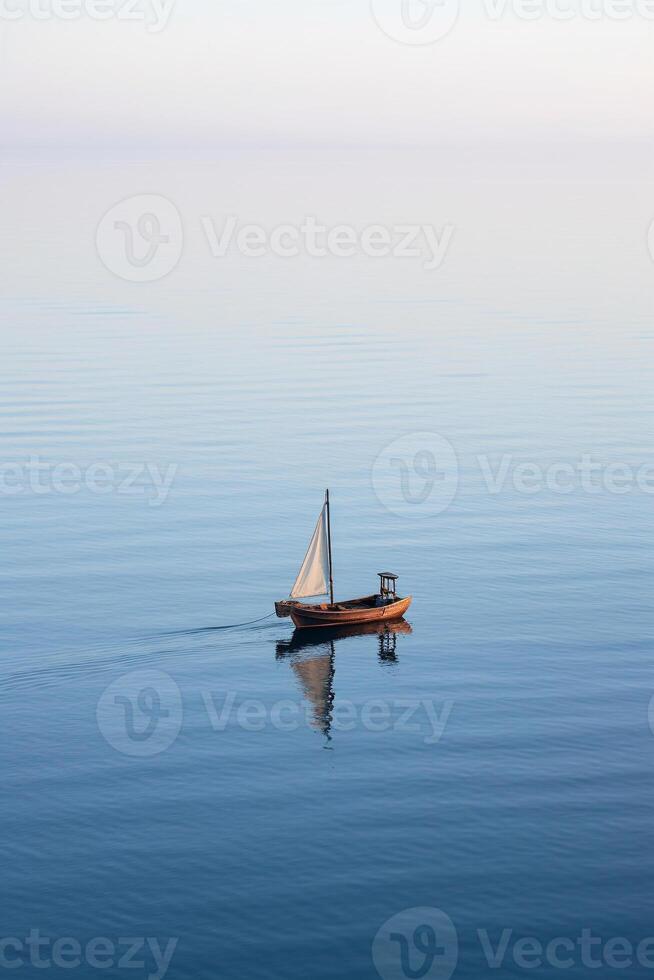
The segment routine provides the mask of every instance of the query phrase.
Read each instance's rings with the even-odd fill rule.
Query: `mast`
[[[333,606],[334,602],[333,576],[332,557],[331,532],[330,507],[329,490],[327,489],[325,493],[325,502],[327,513],[327,524],[328,546],[329,568],[330,601]]]

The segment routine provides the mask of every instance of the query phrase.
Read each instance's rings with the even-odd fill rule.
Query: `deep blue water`
[[[14,275],[4,306],[0,417],[4,489],[1,498],[2,937],[177,939],[167,976],[178,979],[377,977],[372,942],[389,918],[430,907],[449,917],[458,937],[458,958],[442,929],[432,969],[413,944],[430,913],[409,913],[397,929],[406,937],[415,976],[479,980],[483,977],[652,975],[643,952],[638,964],[585,963],[577,939],[624,937],[635,945],[654,934],[654,737],[647,717],[652,693],[652,346],[643,270],[643,293],[600,294],[619,253],[643,247],[640,225],[617,198],[607,220],[606,187],[400,188],[405,216],[429,190],[429,216],[456,221],[458,249],[434,279],[411,264],[240,258],[222,266],[206,256],[193,217],[285,191],[286,165],[301,203],[292,194],[279,214],[328,212],[341,182],[363,218],[384,207],[387,187],[362,167],[334,178],[310,162],[272,166],[246,189],[242,169],[161,170],[144,184],[144,165],[71,176],[60,201],[23,169],[4,174],[21,204],[20,239],[2,243]],[[413,598],[408,631],[294,640],[289,619],[223,631],[213,627],[263,618],[289,592],[327,487],[332,491],[336,590],[343,598],[374,590],[376,572],[389,565]],[[93,229],[108,205],[150,185],[185,211],[190,263],[167,279],[145,286],[119,282],[97,262]],[[515,465],[579,465],[585,453],[600,467],[585,488],[576,474],[567,493],[514,485]],[[601,199],[605,209],[591,220],[614,222],[614,253],[598,244],[595,264],[571,284],[567,260]],[[416,455],[435,434],[454,446],[459,484],[451,505],[439,511],[439,472]],[[565,938],[574,949],[568,969],[516,963],[516,940]],[[53,466],[111,467],[102,491],[53,487]],[[528,239],[536,216],[562,231],[533,243],[533,268],[492,216],[513,204],[513,239]],[[402,980],[399,938],[379,940],[375,956],[383,980]],[[644,487],[610,493],[601,482],[610,463],[641,473]],[[155,974],[152,955],[146,967],[51,969],[45,975],[136,976]],[[485,957],[480,931],[508,947],[497,969]],[[480,458],[509,474],[499,493],[489,492]],[[157,505],[151,473],[175,469],[170,492]],[[401,460],[415,505],[400,496]],[[44,975],[30,963],[13,976]],[[131,489],[124,482],[130,468],[139,470]]]

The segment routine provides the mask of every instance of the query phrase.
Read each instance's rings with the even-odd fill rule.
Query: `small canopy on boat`
[[[398,578],[396,574],[388,572],[379,572],[378,574],[380,578],[380,593],[382,597],[396,597],[396,582]]]

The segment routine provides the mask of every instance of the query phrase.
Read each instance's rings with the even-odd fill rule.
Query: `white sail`
[[[296,599],[326,595],[329,590],[329,564],[327,522],[327,504],[322,509],[304,561],[290,595],[291,598]]]

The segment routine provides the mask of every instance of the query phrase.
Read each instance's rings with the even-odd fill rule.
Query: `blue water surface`
[[[641,223],[621,198],[620,185],[507,184],[451,177],[447,185],[435,169],[399,182],[345,156],[337,167],[314,159],[203,163],[60,164],[4,167],[15,201],[2,252],[13,276],[3,303],[3,356],[0,365],[1,500],[2,936],[25,940],[32,929],[53,940],[72,936],[82,946],[104,936],[117,949],[126,937],[176,939],[167,975],[175,980],[401,980],[409,976],[481,980],[483,977],[652,975],[644,953],[623,969],[607,961],[605,942],[622,936],[635,946],[654,933],[654,738],[648,720],[653,687],[651,557],[653,548],[651,280]],[[402,220],[455,220],[453,254],[436,274],[408,260],[210,257],[198,218],[205,213],[292,222],[306,213],[363,224],[388,217],[390,187]],[[342,598],[373,592],[378,569],[400,573],[399,588],[414,597],[406,629],[294,638],[291,621],[274,618],[226,631],[214,628],[267,617],[299,569],[326,487],[332,488],[336,593]],[[176,271],[160,283],[125,283],[101,266],[93,231],[106,208],[129,194],[151,190],[174,198],[185,219],[187,249]],[[429,947],[429,912],[411,912],[402,921],[409,959],[402,960],[402,941],[384,937],[384,924],[405,910],[432,909],[453,923],[458,949],[436,929],[437,948]],[[129,972],[106,952],[105,968],[52,966],[46,975],[158,976],[151,951]],[[534,936],[542,945],[562,936],[573,944],[567,969],[534,954],[525,967],[515,943]],[[515,467],[527,462],[547,472],[554,464],[573,467],[566,491],[516,482]],[[447,440],[456,455],[457,492],[445,506],[432,438]],[[56,489],[52,469],[71,463],[85,478],[97,464],[111,469],[101,492],[59,472],[64,489]],[[604,474],[612,463],[642,475],[618,491],[606,489]],[[589,486],[577,474],[585,454],[599,467]],[[595,966],[577,940],[589,929],[603,944],[592,946]],[[612,222],[614,250],[593,235],[602,222]],[[489,488],[483,466],[508,473],[500,488]],[[481,938],[507,947],[494,968]],[[24,961],[14,976],[43,976],[36,963]],[[151,473],[172,475],[163,493]]]

